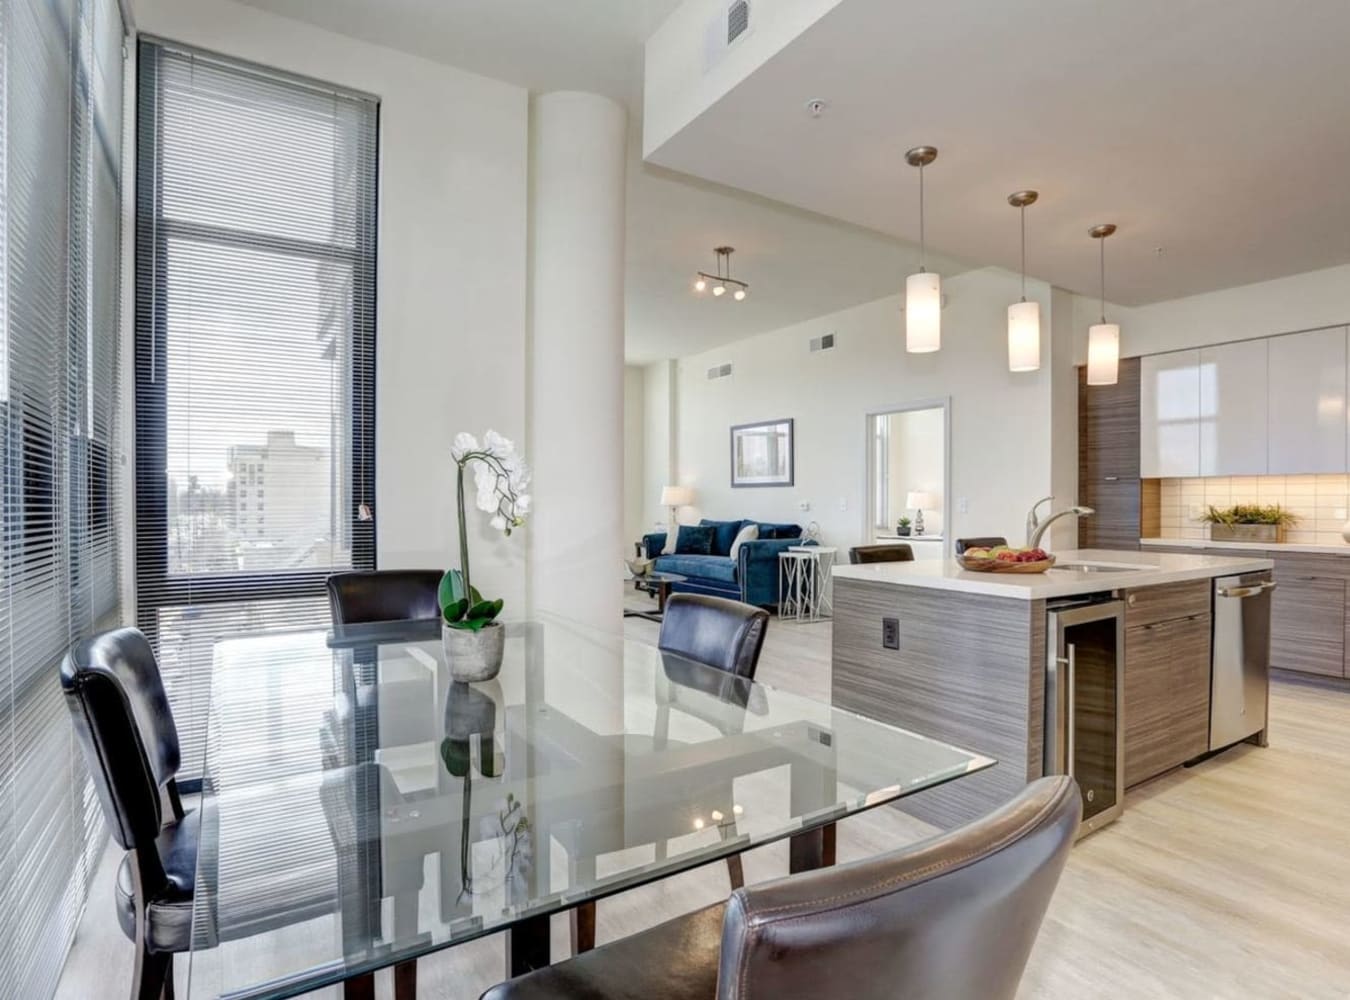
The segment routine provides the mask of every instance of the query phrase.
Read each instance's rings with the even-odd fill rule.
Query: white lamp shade
[[[689,486],[669,485],[663,488],[661,496],[660,505],[666,507],[675,507],[688,506],[693,503],[693,491]]]
[[[1040,366],[1040,314],[1039,303],[1035,301],[1022,301],[1008,306],[1008,360],[1010,372],[1029,372],[1038,370]]]
[[[928,353],[940,350],[941,292],[941,279],[938,274],[930,272],[920,272],[907,276],[906,283],[905,318],[906,332],[906,350],[910,353]]]
[[[906,496],[906,507],[914,509],[930,509],[935,507],[935,499],[931,493],[924,491],[909,491]]]
[[[1090,327],[1088,337],[1088,355],[1086,381],[1088,385],[1115,385],[1118,379],[1119,349],[1119,325],[1102,323]]]

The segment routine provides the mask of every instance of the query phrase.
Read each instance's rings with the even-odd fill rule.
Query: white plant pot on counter
[[[442,628],[443,649],[452,680],[458,682],[471,683],[491,680],[497,676],[502,666],[504,652],[505,628],[501,623],[493,622],[476,631],[469,629],[457,629],[443,623]]]

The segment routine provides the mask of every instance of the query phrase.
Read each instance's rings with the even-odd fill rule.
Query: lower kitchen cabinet
[[[1128,628],[1125,635],[1125,730],[1124,753],[1125,785],[1129,787],[1169,770],[1207,751],[1210,695],[1211,625],[1209,613]]]
[[[1271,664],[1273,668],[1338,677],[1345,677],[1346,643],[1346,580],[1334,578],[1296,575],[1297,571],[1283,572],[1285,568],[1277,562],[1275,575],[1276,589],[1271,596]]]

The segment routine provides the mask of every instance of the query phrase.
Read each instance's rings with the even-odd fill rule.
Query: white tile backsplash
[[[1299,522],[1287,530],[1287,542],[1299,544],[1343,544],[1341,532],[1350,508],[1350,476],[1341,473],[1288,476],[1184,478],[1160,480],[1160,520],[1162,538],[1204,539],[1208,537],[1208,527],[1199,519],[1207,506],[1230,506],[1236,504],[1278,504],[1289,509],[1299,517]]]

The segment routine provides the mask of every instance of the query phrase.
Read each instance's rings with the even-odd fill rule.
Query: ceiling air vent
[[[707,380],[715,380],[731,376],[733,368],[732,364],[728,363],[712,366],[707,371]]]
[[[749,0],[734,0],[728,8],[727,21],[727,45],[731,45],[749,28],[750,6]]]
[[[815,352],[829,350],[833,349],[835,345],[835,334],[831,333],[810,339],[810,351]]]

